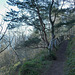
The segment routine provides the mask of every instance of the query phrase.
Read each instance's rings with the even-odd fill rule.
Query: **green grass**
[[[72,39],[71,39],[68,45],[67,50],[67,58],[65,70],[65,75],[75,75],[75,38],[74,38]]]
[[[44,69],[48,69],[48,67],[51,63],[51,61],[47,58],[49,58],[48,55],[45,55],[41,54],[43,55],[39,56],[36,58],[25,62],[20,69],[19,74],[20,75],[41,75],[41,72],[42,74]]]

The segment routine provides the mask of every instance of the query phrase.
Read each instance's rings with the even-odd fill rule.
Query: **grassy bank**
[[[20,66],[19,67],[20,63],[21,62],[19,62],[15,64],[14,65],[10,70],[10,75],[40,75],[46,70],[49,68],[52,62],[48,54],[48,51],[46,50],[44,51],[43,51],[37,55],[32,59],[25,61],[22,62],[24,63]],[[9,75],[8,73],[7,75]]]
[[[41,72],[42,74],[45,69],[48,69],[48,67],[51,67],[48,65],[51,65],[51,60],[49,58],[48,54],[43,52],[44,53],[39,54],[38,56],[31,60],[25,62],[22,66],[19,71],[19,75],[41,75]]]
[[[74,38],[72,39],[71,39],[68,45],[67,50],[67,59],[65,69],[65,75],[75,75],[75,38]]]

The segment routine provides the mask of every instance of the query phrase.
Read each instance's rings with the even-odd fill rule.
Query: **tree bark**
[[[54,40],[55,36],[54,31],[54,23],[56,18],[56,14],[58,13],[55,13],[54,17],[54,21],[51,16],[52,16],[52,8],[54,1],[55,0],[52,0],[52,2],[49,8],[49,18],[51,25],[52,32],[51,30],[52,38],[52,44],[51,45],[52,49],[51,47],[52,51],[54,47],[55,49],[54,44]],[[49,44],[49,46],[50,46],[50,45]]]
[[[42,31],[44,34],[45,41],[47,45],[48,47],[49,45],[49,41],[48,43],[47,35],[45,29],[45,24],[44,24],[40,15],[40,12],[38,7],[36,7],[38,16],[40,21],[40,23],[42,27]]]

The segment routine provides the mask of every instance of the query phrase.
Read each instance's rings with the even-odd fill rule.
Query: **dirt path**
[[[50,66],[50,68],[41,75],[64,75],[64,63],[66,59],[66,54],[65,53],[68,41],[64,41],[61,45],[58,51],[57,52],[56,57],[57,55],[57,60],[53,61],[52,66]]]

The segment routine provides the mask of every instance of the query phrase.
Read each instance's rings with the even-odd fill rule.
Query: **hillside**
[[[2,2],[0,2],[2,6],[3,2],[6,2],[4,6],[6,9],[3,9],[1,6],[2,11],[0,12],[0,16],[2,16],[2,18],[0,20],[0,75],[75,75],[75,66],[74,68],[75,62],[75,46],[74,48],[75,42],[75,16],[75,2],[74,0],[70,1],[72,0],[5,0]],[[1,12],[2,12],[7,9],[7,11],[4,13],[6,14],[1,14]]]

